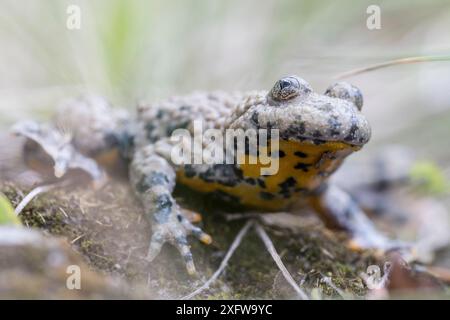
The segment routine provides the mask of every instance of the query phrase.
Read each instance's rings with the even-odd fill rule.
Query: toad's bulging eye
[[[309,84],[304,80],[296,76],[288,76],[290,77],[285,77],[277,81],[271,91],[270,94],[273,99],[277,101],[289,100],[301,95],[310,93],[312,90]]]
[[[325,95],[332,97],[341,99],[349,101],[355,104],[355,106],[361,111],[363,104],[363,97],[361,91],[356,87],[348,83],[344,82],[338,82],[327,88]]]

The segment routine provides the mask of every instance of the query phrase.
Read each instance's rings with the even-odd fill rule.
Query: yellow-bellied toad
[[[258,91],[232,94],[221,92],[206,93],[200,92],[185,96],[173,97],[163,101],[139,106],[135,117],[129,117],[113,113],[108,104],[96,97],[73,100],[60,108],[56,116],[55,123],[72,133],[72,140],[65,139],[54,126],[28,122],[17,124],[14,131],[25,136],[44,149],[54,162],[56,176],[62,176],[68,169],[79,168],[90,173],[94,180],[101,180],[104,175],[99,163],[111,162],[119,154],[128,161],[130,182],[154,227],[148,255],[150,260],[156,256],[165,242],[170,242],[179,249],[191,274],[195,271],[193,260],[186,237],[191,233],[205,243],[211,242],[211,238],[189,220],[172,195],[176,183],[181,183],[201,192],[221,197],[251,208],[261,208],[265,210],[275,210],[287,208],[302,199],[316,211],[328,226],[348,230],[357,246],[387,249],[393,244],[377,231],[354,201],[343,191],[337,187],[327,184],[327,179],[349,154],[360,149],[370,139],[370,126],[361,112],[363,100],[359,89],[347,83],[337,83],[329,87],[323,95],[315,93],[306,81],[296,76],[290,76],[278,80],[270,91]],[[213,128],[224,132],[228,129],[241,130],[277,129],[279,134],[279,152],[272,154],[279,160],[279,170],[273,175],[262,175],[260,170],[262,165],[258,163],[175,164],[171,157],[171,151],[174,144],[171,133],[178,129],[184,129],[195,135],[195,120],[202,120],[203,130]],[[253,156],[247,152],[246,157]]]

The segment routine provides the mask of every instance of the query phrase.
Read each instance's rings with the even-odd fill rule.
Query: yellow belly
[[[347,155],[359,149],[344,143],[330,142],[318,145],[308,142],[302,142],[280,141],[279,150],[285,156],[279,158],[279,169],[276,174],[268,176],[261,176],[261,168],[269,166],[260,164],[249,164],[248,155],[244,164],[238,165],[242,171],[244,179],[235,186],[228,186],[215,182],[208,182],[198,177],[187,177],[183,169],[176,173],[179,182],[193,189],[203,193],[208,193],[216,191],[220,191],[240,199],[240,205],[267,210],[279,210],[287,207],[319,186],[333,171],[337,169]],[[247,178],[260,179],[264,181],[264,187],[257,183],[251,185],[243,180]],[[290,180],[289,189],[289,194],[284,193],[281,185]]]

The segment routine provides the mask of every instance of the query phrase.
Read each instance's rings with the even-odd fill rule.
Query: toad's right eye
[[[279,101],[283,101],[292,99],[298,96],[310,93],[312,89],[308,83],[304,80],[296,76],[289,76],[281,79],[276,82],[274,86],[270,92],[272,99]]]

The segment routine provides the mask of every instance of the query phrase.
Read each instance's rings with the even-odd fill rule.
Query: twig
[[[63,208],[59,207],[59,209],[63,214],[67,219],[68,217],[68,216],[66,212],[65,212]]]
[[[367,72],[383,68],[396,65],[404,64],[408,64],[421,62],[442,61],[450,61],[450,56],[446,55],[441,56],[422,56],[405,58],[393,60],[376,64],[366,67],[355,69],[341,74],[336,77],[337,79],[341,79],[356,75]]]
[[[228,221],[232,221],[246,219],[264,219],[264,216],[269,215],[279,214],[285,212],[246,212],[242,213],[233,213],[225,214],[225,219]]]
[[[15,215],[19,215],[26,206],[33,198],[42,193],[47,192],[57,187],[62,185],[61,181],[56,183],[39,186],[30,191],[22,200],[17,206],[15,209]]]
[[[283,263],[274,246],[268,235],[258,222],[255,226],[257,232],[261,239],[264,243],[267,249],[280,270],[287,281],[292,287],[300,297],[303,300],[309,300],[309,298],[305,292],[299,287]]]
[[[81,235],[72,240],[70,243],[73,244],[80,239],[85,236],[85,234],[81,234]]]
[[[248,231],[250,227],[254,225],[254,220],[249,220],[239,232],[228,250],[218,269],[216,271],[203,285],[191,293],[179,299],[186,300],[191,299],[209,287],[219,276],[225,268],[228,262],[237,248]]]
[[[226,221],[232,221],[246,219],[251,219],[260,218],[262,214],[262,213],[247,212],[245,213],[235,213],[225,214],[225,217]]]
[[[326,276],[322,274],[321,273],[322,277],[322,281],[333,289],[337,292],[339,296],[345,300],[347,299],[346,296],[346,294],[333,283],[331,277]]]

